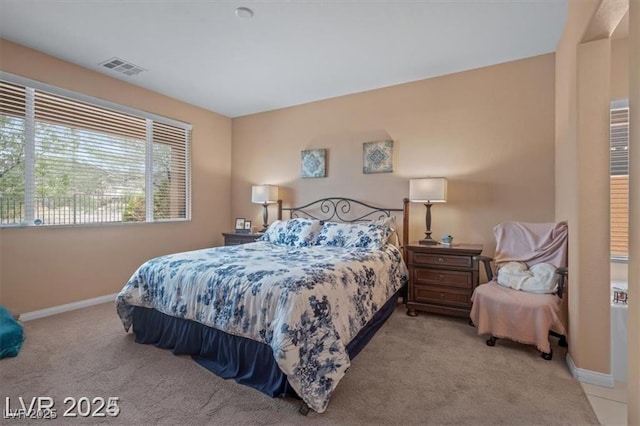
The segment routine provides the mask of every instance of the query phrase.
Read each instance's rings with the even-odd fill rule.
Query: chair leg
[[[565,335],[562,335],[554,331],[549,331],[549,334],[558,338],[559,338],[558,345],[562,347],[568,347],[568,343]]]
[[[541,357],[546,360],[548,361],[552,359],[553,355],[553,352],[551,348],[549,353],[546,353],[542,352]]]
[[[470,318],[468,324],[471,326],[475,327],[475,326],[472,320]]]
[[[491,347],[495,346],[495,344],[498,339],[498,338],[492,335],[490,338],[486,340],[486,344]],[[546,360],[552,360],[553,356],[553,351],[551,348],[548,354],[543,352],[541,353],[541,357]]]

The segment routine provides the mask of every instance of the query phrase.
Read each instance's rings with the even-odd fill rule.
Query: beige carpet
[[[103,423],[116,424],[309,424],[445,424],[574,425],[599,424],[579,383],[571,377],[565,363],[565,349],[553,345],[555,356],[551,362],[543,360],[534,348],[500,340],[494,348],[488,347],[465,320],[426,314],[413,318],[406,316],[404,308],[399,306],[389,320],[355,360],[333,395],[327,411],[322,414],[310,412],[307,418],[298,414],[299,400],[271,398],[231,380],[223,380],[197,365],[188,357],[176,357],[169,351],[134,343],[132,334],[124,333],[113,304],[109,303],[25,323],[26,340],[19,357],[0,360],[0,405],[3,411],[7,395],[15,405],[18,397],[53,396],[60,417],[65,408],[64,397],[119,397],[121,412],[116,418],[57,418],[60,422],[73,425]],[[1,420],[3,424],[25,424],[24,420]]]

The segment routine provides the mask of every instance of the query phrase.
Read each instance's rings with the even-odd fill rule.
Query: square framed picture
[[[363,173],[367,174],[376,173],[393,173],[393,140],[385,140],[383,141],[364,142],[363,147]]]
[[[315,178],[326,177],[326,149],[316,149],[314,150],[303,150],[301,153],[301,178]]]
[[[244,231],[245,227],[245,218],[236,218],[235,221],[235,231],[239,231],[240,230]]]

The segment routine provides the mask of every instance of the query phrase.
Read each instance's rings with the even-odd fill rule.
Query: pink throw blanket
[[[473,303],[470,317],[476,327],[479,335],[488,334],[501,338],[507,338],[522,343],[535,345],[539,350],[545,353],[550,353],[550,344],[548,338],[549,329],[566,336],[566,331],[558,315],[560,303],[560,299],[557,295],[547,294],[535,294],[503,287],[492,281],[477,287],[472,296]]]
[[[567,221],[556,223],[539,223],[505,222],[494,227],[494,233],[496,240],[496,247],[495,262],[499,263],[511,261],[518,261],[526,263],[528,267],[538,263],[548,263],[560,268],[567,265],[567,246],[568,230]]]

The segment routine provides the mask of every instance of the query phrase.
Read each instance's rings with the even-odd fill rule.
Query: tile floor
[[[616,381],[614,388],[603,387],[590,384],[582,383],[581,384],[594,411],[602,425],[611,426],[622,426],[627,425],[627,386],[626,382],[622,382]]]

